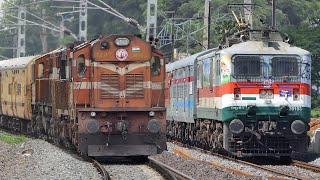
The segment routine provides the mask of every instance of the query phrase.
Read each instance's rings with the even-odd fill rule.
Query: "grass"
[[[27,137],[20,135],[15,135],[0,131],[0,140],[6,143],[11,144],[18,144],[24,142],[28,139]]]
[[[314,135],[315,134],[311,131],[308,131],[307,133],[310,138],[312,138]]]

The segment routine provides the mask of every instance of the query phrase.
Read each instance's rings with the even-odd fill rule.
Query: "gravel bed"
[[[164,178],[156,171],[150,167],[146,165],[133,165],[117,164],[113,164],[111,165],[104,165],[104,166],[106,170],[109,174],[112,180],[164,180]]]
[[[199,161],[195,161],[170,152],[165,151],[161,154],[153,156],[153,158],[164,163],[173,168],[174,168],[179,171],[182,172],[191,177],[198,180],[217,179],[231,180],[235,180],[240,179],[238,180],[250,179],[254,180],[258,179],[262,179],[264,178],[256,177],[248,177],[240,175],[233,174],[230,172],[224,169],[212,166],[206,163]]]
[[[268,172],[259,170],[254,168],[230,161],[219,157],[210,155],[200,152],[196,150],[189,149],[187,148],[181,147],[173,143],[167,143],[168,149],[169,152],[173,152],[173,148],[178,148],[188,153],[192,156],[204,161],[216,162],[224,166],[240,170],[242,170],[251,174],[255,176],[258,176],[262,178],[262,179],[266,179],[270,177],[278,177]]]
[[[320,173],[316,173],[309,170],[308,170],[294,166],[286,165],[272,165],[267,165],[265,166],[274,169],[281,170],[283,172],[294,175],[300,177],[304,179],[320,179]]]
[[[74,154],[61,149],[60,148],[45,141],[37,139],[33,140],[29,140],[21,144],[15,145],[10,145],[0,141],[0,179],[7,180],[19,179],[24,180],[52,180],[50,179],[58,180],[86,180],[84,179],[100,180],[101,176],[93,165]]]

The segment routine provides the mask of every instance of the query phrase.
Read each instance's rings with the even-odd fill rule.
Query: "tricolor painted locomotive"
[[[1,116],[0,125],[7,128],[48,138],[57,142],[72,142],[80,152],[86,155],[98,157],[103,156],[143,156],[159,153],[166,149],[165,123],[164,88],[165,71],[163,55],[149,43],[136,36],[130,35],[112,35],[66,48],[61,48],[43,55],[5,60],[0,62],[1,88]]]
[[[286,157],[290,156],[292,151],[305,151],[309,143],[307,132],[309,128],[311,100],[310,94],[311,90],[311,54],[307,51],[287,43],[288,39],[275,30],[247,30],[227,38],[225,47],[207,50],[166,65],[166,82],[167,132],[169,137],[177,139],[187,144],[201,147],[212,150],[223,150],[240,157],[251,156],[275,156]]]

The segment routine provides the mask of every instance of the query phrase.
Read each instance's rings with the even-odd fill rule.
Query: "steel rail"
[[[287,172],[282,172],[281,170],[277,170],[272,168],[270,168],[256,164],[241,160],[231,157],[223,155],[218,153],[214,153],[210,151],[204,150],[203,149],[191,146],[190,148],[201,151],[202,152],[206,154],[217,156],[224,159],[234,162],[244,165],[250,166],[256,169],[258,169],[269,172],[273,174],[282,176],[287,177],[293,178],[299,180],[306,180],[306,178],[301,177],[291,174],[285,173]],[[174,141],[176,145],[177,145],[181,147],[184,145],[180,142]]]
[[[287,177],[293,178],[299,180],[306,180],[306,178],[304,178],[291,174],[285,173],[287,172],[283,172],[280,170],[278,170],[271,168],[266,167],[256,164],[245,161],[240,160],[232,158],[228,158],[227,156],[227,159],[232,161],[237,162],[244,165],[250,166],[254,168],[263,170],[271,173],[274,174]]]
[[[150,157],[148,157],[149,163],[161,172],[165,174],[169,179],[176,180],[195,180],[195,179],[169,166],[165,164]]]
[[[292,160],[292,165],[303,168],[309,170],[316,172],[320,172],[320,166],[318,166],[304,162],[295,160]]]
[[[110,176],[105,169],[99,162],[95,160],[90,158],[90,160],[101,175],[102,176],[102,180],[111,180],[111,177]]]

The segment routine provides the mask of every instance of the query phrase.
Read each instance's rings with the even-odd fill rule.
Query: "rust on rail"
[[[231,168],[224,166],[218,163],[214,162],[203,161],[194,157],[187,153],[177,148],[174,148],[173,151],[174,152],[181,155],[181,156],[192,159],[193,160],[201,161],[209,164],[213,166],[228,170],[229,171],[234,174],[248,176],[246,177],[251,177],[255,176],[245,171]]]
[[[302,162],[303,161],[292,160],[292,165],[296,165],[295,166],[303,168],[309,170],[316,172],[320,172],[320,167],[318,166],[313,165],[308,163]]]

